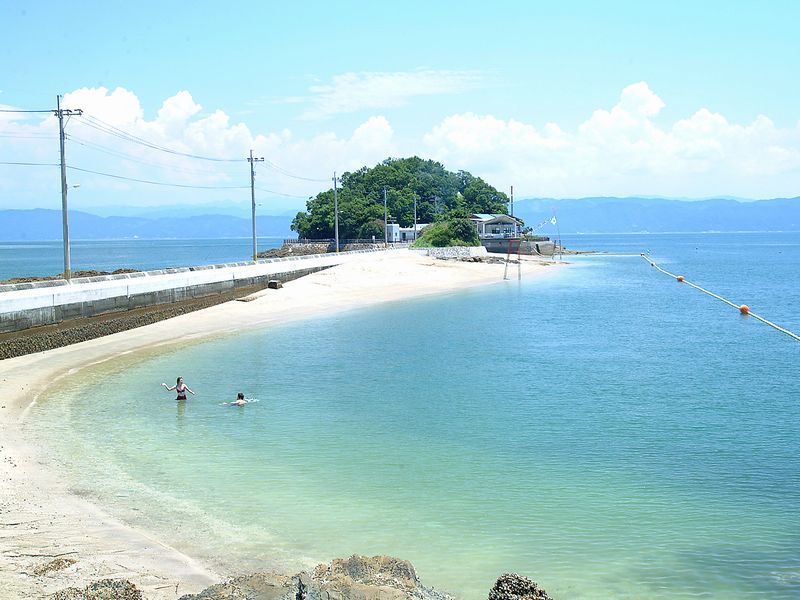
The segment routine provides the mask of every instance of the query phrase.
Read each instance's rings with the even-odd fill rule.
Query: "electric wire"
[[[83,114],[84,124],[97,130],[130,142],[140,144],[160,151],[196,159],[217,162],[240,162],[245,159],[235,158],[216,158],[178,151],[156,144],[103,121],[91,115]],[[271,160],[265,159],[264,163],[277,172],[288,177],[300,180],[319,183],[323,183],[329,181],[326,179],[312,178],[296,174],[278,165]]]
[[[215,162],[240,162],[245,159],[217,158],[179,151],[156,144],[88,114],[77,115],[81,124],[105,134],[155,150],[177,156]],[[198,171],[175,166],[167,166],[142,160],[120,151],[68,134],[67,138],[85,147],[122,159],[153,167],[191,173],[207,173],[204,171]],[[162,186],[195,189],[245,189],[250,186],[204,186],[163,182],[129,177],[72,166],[68,166],[69,169],[117,179]],[[265,160],[265,164],[279,174],[298,180],[320,183],[327,182],[327,179],[312,178],[295,174],[271,161]],[[39,139],[51,139],[55,136],[43,134],[0,134],[0,137]],[[259,187],[259,190],[272,194],[286,197],[306,199],[307,196],[285,193]],[[25,166],[59,166],[56,164],[42,163],[3,162],[1,164]],[[3,109],[2,112],[49,113],[53,110],[37,111],[7,110]]]
[[[276,195],[293,198],[306,199],[310,196],[306,196],[291,194],[280,192],[257,186],[255,186],[255,189],[261,191]]]
[[[0,165],[28,166],[60,166],[60,163],[49,163],[27,162],[14,162],[0,161]]]
[[[196,189],[217,190],[249,189],[249,186],[208,186],[163,182],[134,178],[103,172],[91,170],[69,165],[67,165],[67,169],[117,179],[153,185],[168,187]]]
[[[207,175],[208,171],[163,164],[147,161],[96,143],[88,141],[70,134],[67,134],[66,138],[80,145],[121,159],[147,166],[193,174],[200,174]]]
[[[265,164],[270,167],[274,170],[283,175],[292,178],[305,181],[321,183],[327,183],[329,179],[322,179],[312,178],[301,176],[294,174],[287,170],[277,165],[273,162],[269,160],[265,159]]]
[[[0,133],[0,138],[7,138],[30,139],[57,139],[57,135],[53,134],[37,133],[32,132],[30,133]]]
[[[185,157],[214,162],[241,162],[245,159],[238,158],[234,159],[210,157],[174,150],[154,143],[137,136],[105,122],[90,115],[83,114],[80,119],[83,124],[100,131],[127,141],[138,144],[167,153]]]

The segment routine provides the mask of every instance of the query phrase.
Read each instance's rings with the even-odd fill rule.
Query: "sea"
[[[800,595],[800,342],[658,271],[639,255],[644,252],[664,268],[798,333],[800,326],[800,233],[564,236],[566,247],[600,252],[592,255],[562,257],[565,265],[544,278],[500,281],[480,288],[336,313],[186,345],[121,356],[57,381],[34,407],[24,427],[42,441],[49,460],[70,478],[74,490],[129,523],[229,574],[274,569],[290,573],[339,556],[388,554],[411,560],[425,584],[466,599],[484,599],[499,574],[513,571],[535,580],[555,599],[797,599]],[[178,404],[160,383],[172,384],[181,375],[197,394]],[[222,405],[240,392],[258,401],[239,408]]]
[[[252,238],[200,239],[178,239],[148,240],[142,239],[70,241],[70,261],[72,271],[91,270],[112,272],[117,269],[151,270],[175,267],[184,267],[246,261],[252,259]],[[64,250],[62,241],[0,241],[0,281],[15,277],[52,276],[64,272]],[[284,239],[272,237],[257,238],[257,248],[259,252],[280,247]]]

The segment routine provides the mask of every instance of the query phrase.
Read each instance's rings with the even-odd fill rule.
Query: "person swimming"
[[[186,391],[194,395],[196,394],[184,383],[183,377],[178,377],[175,386],[170,387],[165,383],[160,384],[164,387],[169,391],[176,391],[177,396],[175,401],[183,401],[187,400]]]
[[[238,392],[236,401],[230,402],[226,402],[222,405],[235,406],[243,406],[249,402],[245,399],[243,392]]]

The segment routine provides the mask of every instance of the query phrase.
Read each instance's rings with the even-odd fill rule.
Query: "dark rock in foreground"
[[[536,583],[525,577],[515,574],[503,574],[496,582],[494,586],[490,591],[488,600],[552,600],[543,589],[539,588]]]
[[[210,587],[198,594],[183,596],[180,600],[375,600],[452,600],[450,596],[422,585],[410,562],[386,556],[367,557],[354,555],[347,559],[337,559],[328,564],[318,565],[312,574],[303,572],[291,577],[264,573],[238,577]]]
[[[291,576],[263,573],[237,577],[225,582],[214,585],[197,594],[184,595],[179,600],[454,600],[451,596],[422,585],[411,562],[387,556],[370,557],[354,555],[346,559],[335,559],[331,563],[318,565],[311,574],[304,572]],[[142,594],[131,581],[104,579],[82,588],[67,588],[51,596],[51,600],[142,600]],[[553,600],[535,582],[516,574],[503,574],[490,591],[488,600]]]
[[[53,600],[142,600],[143,597],[141,592],[132,582],[125,580],[119,580],[105,579],[93,583],[83,588],[68,588],[60,591],[49,597]]]

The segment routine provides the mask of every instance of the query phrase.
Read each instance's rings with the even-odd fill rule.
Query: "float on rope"
[[[648,256],[644,252],[639,255],[648,262],[653,267],[659,271],[673,278],[679,283],[683,283],[703,293],[719,300],[738,310],[741,315],[752,317],[773,328],[780,332],[785,334],[799,342],[800,342],[800,336],[750,311],[750,307],[745,304],[738,305],[727,299],[686,280],[684,276],[671,273],[660,267]]]

